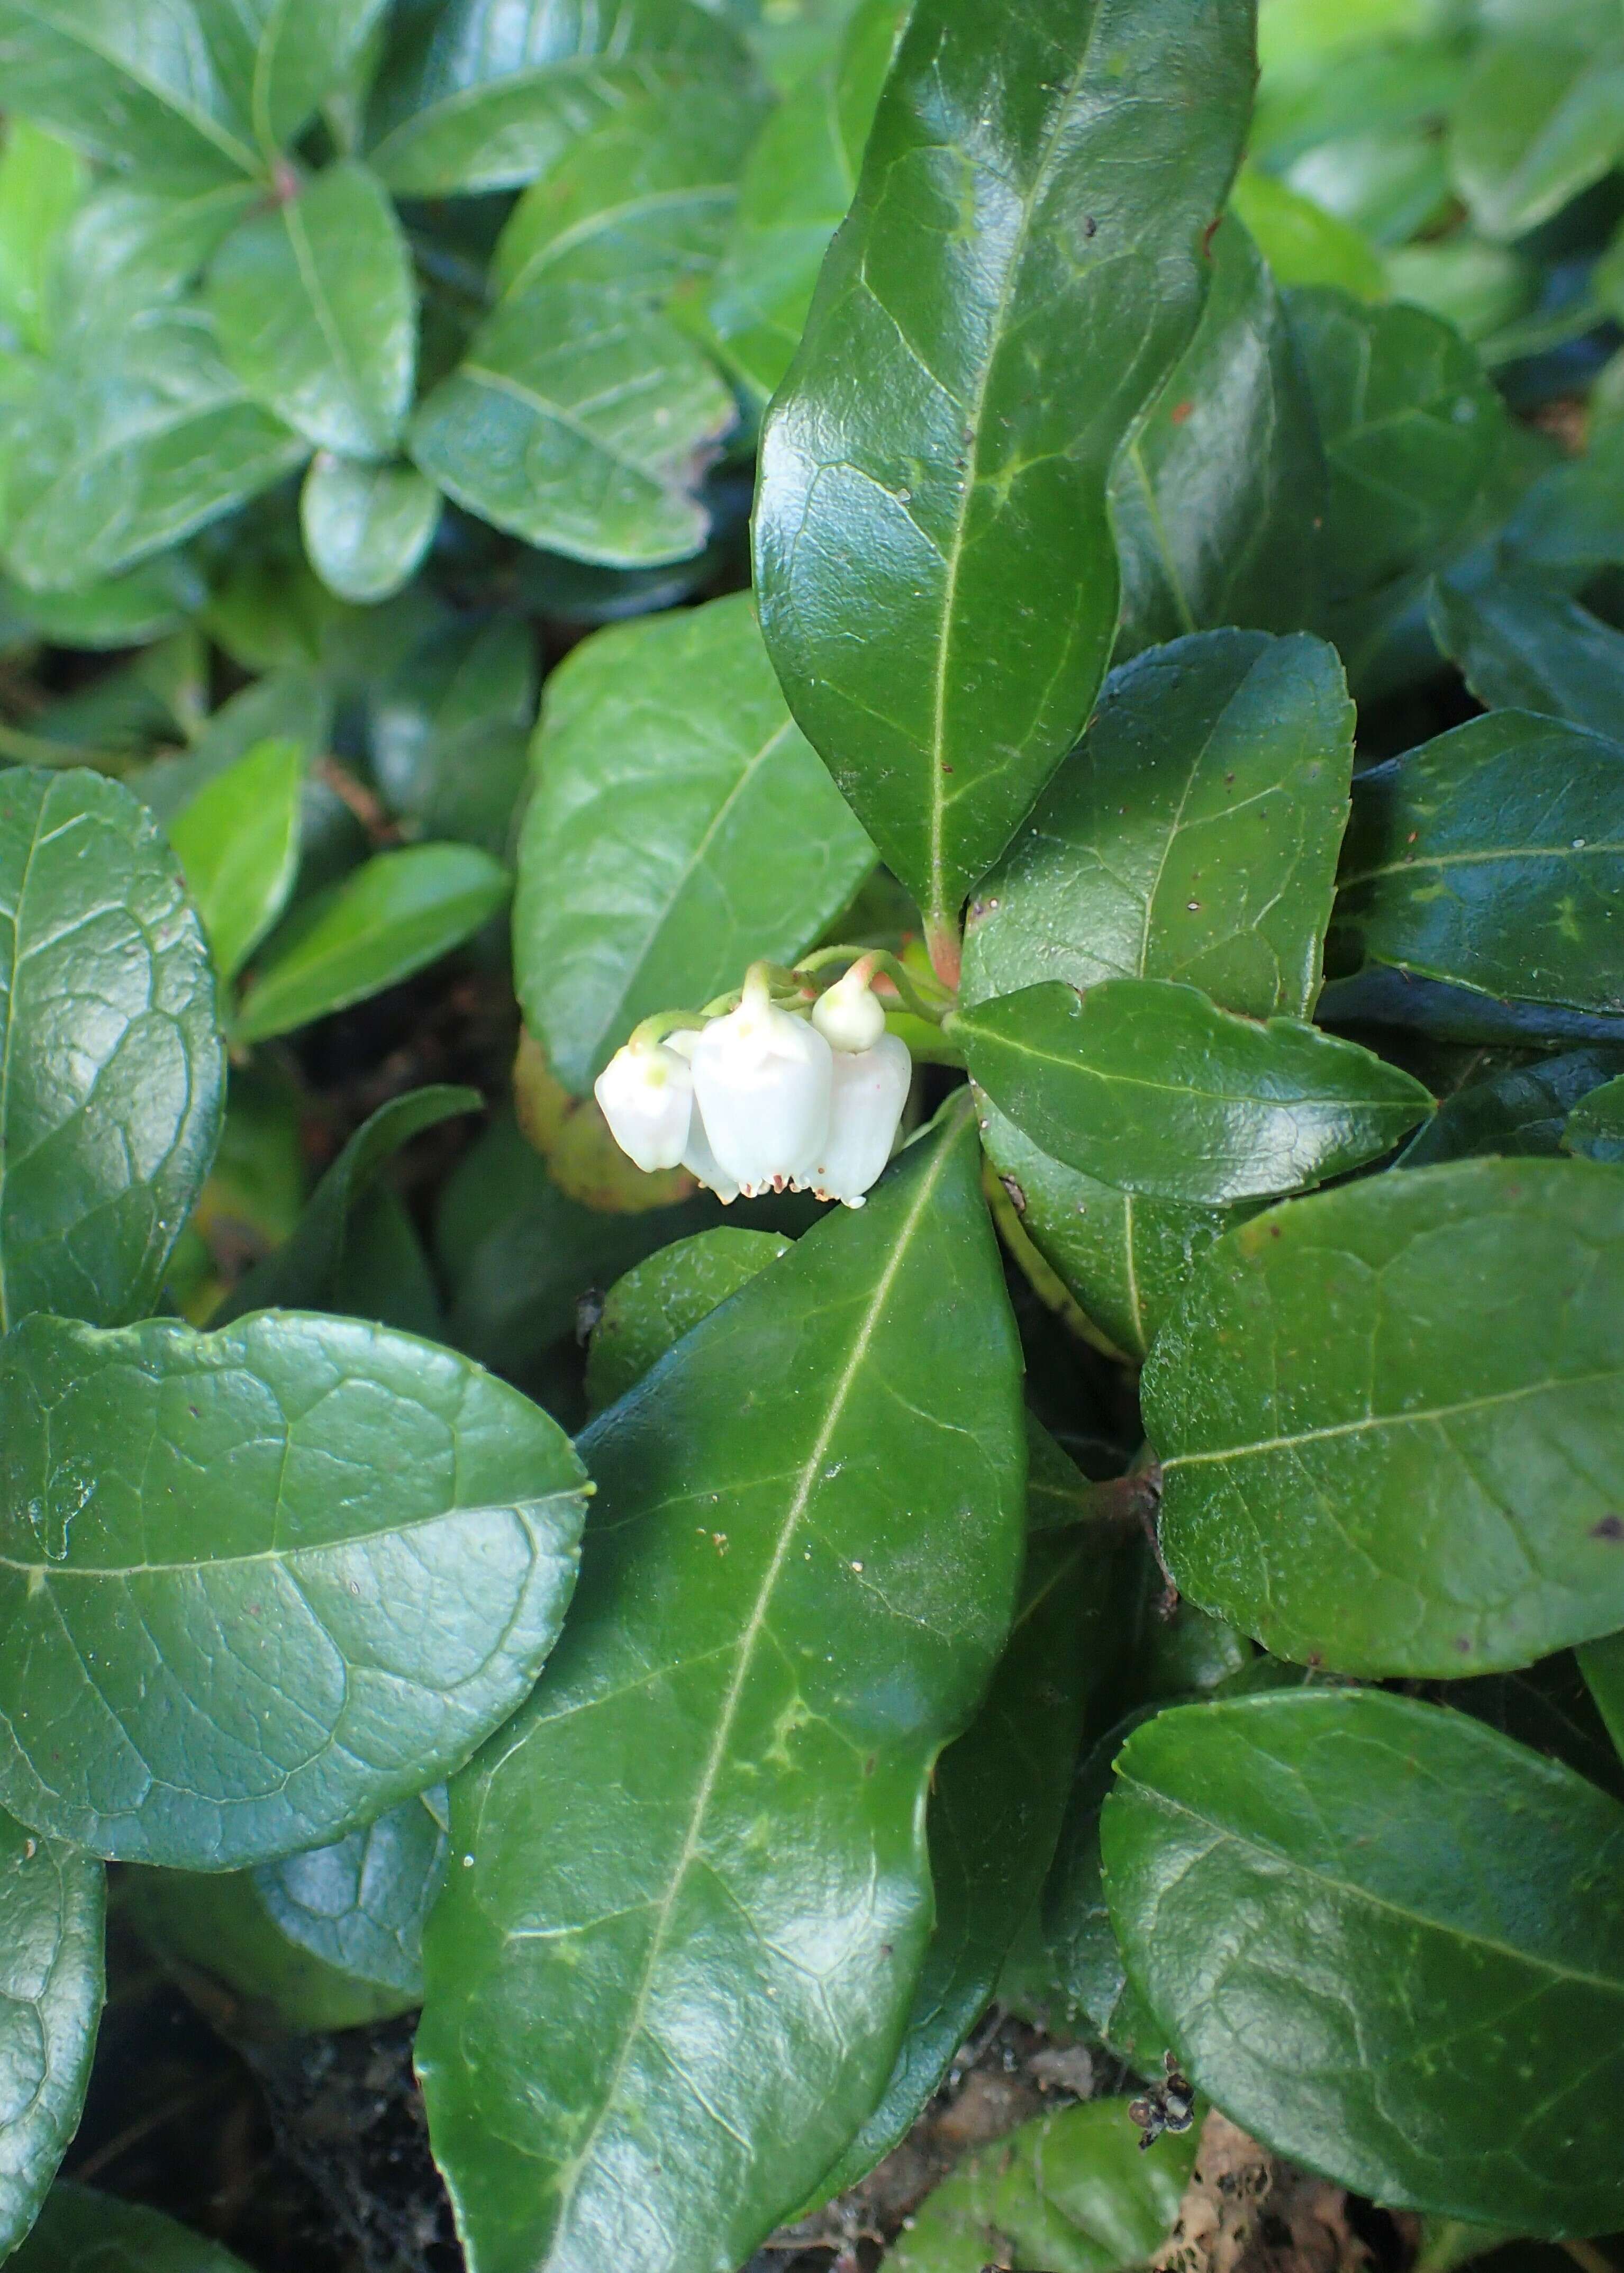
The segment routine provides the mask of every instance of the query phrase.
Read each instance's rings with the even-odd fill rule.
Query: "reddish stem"
[[[960,984],[962,956],[962,940],[956,921],[939,913],[926,917],[924,930],[925,941],[932,970],[944,986],[956,994]]]

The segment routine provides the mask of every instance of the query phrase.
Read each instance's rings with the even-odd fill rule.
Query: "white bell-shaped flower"
[[[819,998],[812,1009],[812,1022],[835,1051],[857,1054],[871,1051],[886,1031],[885,1011],[872,992],[867,974],[858,964]]]
[[[692,1112],[693,1084],[692,1068],[684,1057],[664,1045],[634,1039],[617,1052],[595,1084],[594,1095],[619,1147],[646,1173],[672,1168],[681,1162],[689,1140]]]
[[[911,1059],[907,1046],[898,1037],[883,1033],[872,1047],[860,1052],[834,1051],[829,1138],[812,1175],[806,1180],[819,1198],[858,1206],[891,1158],[911,1080]]]
[[[834,1056],[824,1037],[806,1022],[773,1005],[765,973],[752,967],[737,1009],[706,1026],[692,1054],[694,1091],[707,1138],[718,1166],[748,1197],[808,1179],[827,1143]]]
[[[707,1138],[703,1119],[696,1099],[692,1115],[687,1143],[680,1164],[725,1205],[739,1197],[739,1187],[736,1180],[727,1174],[717,1162]],[[670,1035],[669,1046],[691,1063],[700,1036],[700,1029],[685,1029]]]

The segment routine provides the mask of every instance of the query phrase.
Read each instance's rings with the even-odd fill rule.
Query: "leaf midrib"
[[[1142,1075],[1111,1072],[1072,1056],[1059,1055],[992,1032],[992,1046],[1057,1069],[1063,1074],[1116,1087],[1162,1094],[1188,1101],[1266,1109],[1290,1114],[1308,1106],[1338,1110],[1363,1107],[1373,1110],[1406,1109],[1413,1100],[1420,1111],[1420,1102],[1396,1093],[1317,1092],[1306,1090],[1288,1096],[1261,1096],[1255,1092],[1236,1093],[1154,1079]],[[1317,1034],[1319,1030],[1305,1027],[1305,1031]]]
[[[65,26],[28,0],[12,0],[19,11],[67,43],[79,48],[147,94],[252,180],[260,173],[255,154],[206,113],[196,110],[171,87],[148,79],[124,57],[102,48],[86,35],[82,26]]]

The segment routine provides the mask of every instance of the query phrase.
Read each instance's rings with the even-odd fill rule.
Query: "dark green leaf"
[[[1515,708],[1568,721],[1617,740],[1624,737],[1624,635],[1564,593],[1530,576],[1505,576],[1471,589],[1443,580],[1435,588],[1430,612],[1432,629],[1441,649],[1457,664],[1473,694],[1489,709]]]
[[[1461,1714],[1368,1690],[1270,1695],[1164,1713],[1128,1740],[1102,1837],[1111,1915],[1131,1970],[1198,2082],[1245,2128],[1278,2151],[1381,2202],[1552,2236],[1611,2231],[1624,2214],[1624,2183],[1613,2144],[1623,2082],[1612,2016],[1624,2003],[1624,1808],[1575,1775]]]
[[[1536,31],[1531,25],[1528,34],[1490,39],[1480,48],[1452,122],[1451,165],[1454,179],[1479,230],[1492,238],[1515,239],[1556,214],[1570,199],[1609,171],[1624,148],[1624,46],[1615,38],[1600,49],[1563,38],[1558,26]]]
[[[1557,1155],[1565,1147],[1564,1127],[1574,1108],[1624,1065],[1620,1050],[1592,1049],[1564,1053],[1526,1065],[1512,1067],[1457,1090],[1405,1151],[1400,1165],[1414,1168],[1474,1156]]]
[[[1171,2232],[1194,2165],[1200,2134],[1164,2135],[1150,2156],[1140,2153],[1140,2129],[1122,2097],[1098,2099],[1040,2117],[1002,2139],[970,2151],[925,2201],[884,2261],[896,2273],[986,2273],[989,2259],[1018,2273],[1113,2273],[1149,2259]]]
[[[66,1846],[30,1837],[19,1824],[0,1814],[0,2248],[11,2253],[28,2232],[79,2121],[104,1995],[103,1947],[104,1872],[100,1864]]]
[[[1200,310],[1200,233],[1220,207],[1244,130],[1252,73],[1249,8],[1044,0],[1015,18],[958,0],[919,0],[882,94],[851,216],[831,251],[797,364],[766,427],[755,530],[763,627],[794,709],[894,869],[935,926],[949,924],[969,886],[997,855],[1086,719],[1115,637],[1119,591],[1106,488],[1117,447],[1188,341]]]
[[[208,718],[184,754],[160,760],[136,776],[131,784],[141,799],[167,826],[206,787],[221,777],[255,748],[267,741],[291,741],[298,746],[309,763],[326,748],[332,724],[331,691],[312,671],[296,668],[275,671],[240,690]]]
[[[172,856],[150,818],[123,786],[84,771],[54,775],[14,769],[0,774],[0,898],[6,942],[0,1062],[0,1330],[41,1308],[112,1324],[142,1315],[155,1301],[168,1257],[206,1175],[219,1131],[225,1073],[208,951]]]
[[[1563,1149],[1583,1157],[1607,1163],[1624,1164],[1624,1076],[1617,1076],[1590,1090],[1571,1113],[1562,1140]]]
[[[343,1264],[353,1217],[394,1154],[415,1136],[452,1117],[481,1110],[483,1102],[477,1091],[448,1085],[431,1085],[397,1097],[378,1108],[351,1138],[324,1176],[286,1243],[243,1278],[212,1323],[220,1326],[255,1310],[275,1309],[332,1309],[333,1283]]]
[[[1624,749],[1577,728],[1510,709],[1476,719],[1358,776],[1336,911],[1338,924],[1369,959],[1487,994],[1608,1012],[1624,1010],[1624,850],[1618,822],[1624,786]]]
[[[558,1426],[513,1391],[445,1351],[352,1321],[266,1312],[207,1337],[161,1321],[109,1333],[41,1316],[26,1321],[0,1349],[4,1481],[0,1594],[15,1647],[0,1664],[0,1797],[34,1827],[110,1857],[217,1871],[296,1851],[367,1820],[460,1763],[525,1696],[556,1636],[574,1581],[584,1474]]]
[[[297,741],[259,742],[225,772],[216,776],[183,806],[169,825],[168,835],[204,929],[221,984],[229,982],[281,911],[292,888],[298,863],[301,797],[305,772],[305,753]]]
[[[550,681],[535,753],[538,786],[525,819],[515,917],[516,982],[527,1017],[559,1077],[581,1094],[639,1019],[659,1009],[708,1001],[759,956],[785,963],[805,950],[844,906],[874,861],[873,849],[790,716],[760,639],[750,596],[740,593],[693,611],[603,630],[581,645]]]
[[[1146,1429],[1163,1463],[1162,1546],[1180,1590],[1241,1625],[1277,1654],[1373,1676],[1446,1677],[1519,1666],[1624,1624],[1624,1534],[1617,1479],[1623,1447],[1624,1174],[1574,1161],[1476,1159],[1358,1183],[1276,1209],[1231,1233],[1202,1258],[1186,1301],[1159,1338],[1142,1379]]]
[[[1624,1634],[1615,1634],[1583,1647],[1577,1654],[1578,1662],[1587,1687],[1606,1726],[1616,1750],[1624,1758]]]
[[[10,579],[3,579],[3,606],[15,610],[45,639],[59,646],[120,649],[143,645],[180,630],[204,604],[207,589],[193,559],[179,549],[153,558],[133,570],[63,592],[27,593]]]
[[[689,1330],[788,1249],[790,1242],[775,1234],[723,1227],[674,1242],[635,1266],[610,1290],[591,1341],[587,1375],[587,1404],[596,1414],[629,1391]]]
[[[1590,447],[1583,457],[1557,464],[1530,487],[1501,534],[1501,551],[1513,568],[1539,575],[1586,577],[1605,566],[1624,563],[1624,436],[1593,433]]]
[[[1608,1652],[1611,1642],[1587,1645],[1580,1653],[1564,1652],[1527,1669],[1456,1683],[1450,1687],[1448,1703],[1470,1713],[1508,1737],[1570,1767],[1616,1797],[1624,1800],[1624,1767],[1578,1661]]]
[[[370,604],[390,597],[411,579],[430,547],[440,519],[442,500],[436,488],[411,466],[368,464],[322,452],[312,461],[301,491],[301,526],[310,562],[330,590],[352,603]]]
[[[736,415],[732,397],[700,352],[662,313],[607,296],[594,283],[544,281],[504,303],[477,333],[462,364],[422,404],[412,423],[409,448],[420,469],[460,505],[532,544],[610,566],[633,566],[684,558],[701,549],[709,523],[694,486]]]
[[[164,1958],[223,1984],[247,2006],[246,2020],[273,2030],[339,2029],[390,2017],[420,2004],[423,1992],[421,1946],[423,1924],[444,1879],[448,1849],[445,1831],[424,1798],[414,1797],[343,1840],[245,1872],[208,1874],[134,1868],[123,1880],[125,1896],[142,1932]],[[444,1787],[431,1796],[443,1814]]]
[[[388,457],[412,397],[416,349],[415,297],[406,245],[391,202],[376,176],[358,162],[330,166],[229,235],[208,272],[208,297],[222,354],[243,386],[257,400],[318,447],[363,459]]]
[[[1503,408],[1470,348],[1448,325],[1419,309],[1403,305],[1368,308],[1332,289],[1295,291],[1287,300],[1292,329],[1302,353],[1327,456],[1329,477],[1325,554],[1330,598],[1349,601],[1440,557],[1462,528],[1495,460],[1505,423]]]
[[[1269,270],[1239,221],[1231,215],[1214,237],[1212,281],[1194,337],[1116,468],[1110,493],[1124,586],[1117,657],[1212,624],[1240,624],[1285,632],[1318,616],[1327,474],[1306,381]]]
[[[1054,1159],[1119,1189],[1209,1207],[1322,1182],[1387,1151],[1433,1109],[1431,1095],[1410,1076],[1365,1050],[1295,1019],[1251,1020],[1218,1009],[1195,987],[1162,979],[1114,979],[1081,993],[1062,981],[1044,982],[959,1011],[947,1024],[975,1080],[1020,1129]]]
[[[176,542],[275,482],[302,461],[308,446],[249,398],[218,356],[206,318],[197,309],[159,307],[120,327],[116,350],[96,334],[89,335],[18,416],[7,446],[5,564],[25,586],[41,590],[69,589],[109,574]]]
[[[423,1244],[402,1197],[386,1185],[372,1189],[357,1205],[348,1224],[343,1255],[331,1278],[323,1307],[333,1314],[358,1317],[437,1342],[445,1339],[445,1309]]]
[[[923,1809],[935,1754],[968,1716],[1000,1649],[1019,1578],[1024,1471],[1017,1346],[978,1189],[973,1126],[958,1110],[887,1173],[862,1212],[827,1219],[708,1319],[582,1440],[600,1494],[582,1592],[553,1671],[509,1730],[453,1789],[453,1873],[424,1937],[429,1996],[416,2047],[436,2148],[476,2269],[660,2262],[676,2272],[736,2264],[813,2187],[871,2107],[890,2073],[931,1926]]]
[[[54,2188],[17,2264],[19,2273],[247,2273],[241,2261],[213,2239],[205,2239],[150,2208],[65,2183]]]
[[[436,844],[378,854],[328,894],[305,909],[282,938],[273,940],[236,1018],[235,1035],[244,1043],[269,1039],[396,983],[462,943],[500,908],[511,888],[507,874],[488,853],[464,844]]]
[[[609,11],[582,0],[524,0],[506,8],[487,0],[453,0],[445,8],[420,11],[393,44],[373,109],[371,162],[393,191],[419,198],[516,187],[545,172],[579,136],[636,95],[685,79],[741,79],[748,70],[745,52],[730,26],[697,0],[628,0]]]

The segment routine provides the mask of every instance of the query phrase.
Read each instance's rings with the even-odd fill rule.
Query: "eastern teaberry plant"
[[[337,2030],[412,2012],[426,2124],[472,2273],[737,2273],[775,2230],[851,2189],[906,2137],[992,2002],[1115,2056],[1140,2089],[1072,2100],[963,2161],[887,2239],[894,2273],[1113,2273],[1163,2247],[1214,2108],[1283,2157],[1427,2219],[1433,2269],[1511,2235],[1575,2240],[1624,2220],[1624,66],[1614,0],[0,0],[0,2250],[45,2273],[115,2252],[154,2273],[230,2272],[213,2244],[67,2179],[103,2001],[105,1864],[139,1934],[237,2032]]]

